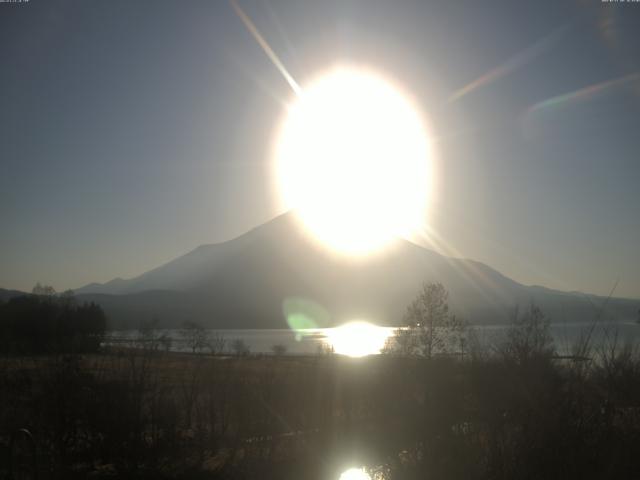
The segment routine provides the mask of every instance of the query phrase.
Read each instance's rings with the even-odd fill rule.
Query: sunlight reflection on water
[[[351,468],[341,473],[339,480],[371,480],[370,474],[367,474],[364,468]]]
[[[380,353],[389,337],[393,334],[393,329],[378,326],[362,321],[354,321],[335,328],[326,329],[327,342],[332,346],[335,353],[345,355],[352,357],[361,357]]]
[[[320,352],[325,353],[333,347],[333,352],[350,355],[349,351],[365,355],[378,353],[375,348],[382,348],[386,339],[393,335],[394,327],[382,327],[373,325],[371,338],[364,327],[343,327],[302,329],[295,331],[288,329],[255,329],[233,330],[229,329],[209,330],[211,336],[218,335],[227,341],[223,353],[233,353],[230,348],[231,342],[236,339],[242,339],[253,354],[272,354],[274,345],[284,345],[287,355],[314,355]],[[559,355],[571,354],[571,348],[589,328],[588,322],[579,324],[552,324],[550,329]],[[506,337],[508,325],[471,326],[470,331],[481,349],[489,349],[503,341]],[[104,341],[104,345],[123,346],[138,346],[140,333],[136,330],[109,330]],[[621,343],[640,341],[640,324],[626,322],[607,324],[607,328],[617,329]],[[170,351],[187,352],[191,351],[178,329],[160,329],[155,332],[156,337],[166,335],[171,341],[169,347]],[[607,338],[611,338],[611,331],[607,335],[600,326],[593,331],[592,340],[594,348],[599,348]]]

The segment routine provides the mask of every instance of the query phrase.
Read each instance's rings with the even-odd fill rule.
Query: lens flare
[[[272,63],[278,70],[294,92],[299,95],[300,91],[300,87],[284,65],[278,56],[273,50],[269,44],[264,38],[249,16],[244,11],[237,2],[236,0],[231,0],[230,2],[232,7],[249,32],[253,37]]]
[[[295,334],[298,341],[304,336],[322,327],[326,327],[330,323],[331,315],[326,309],[319,304],[311,300],[298,297],[289,297],[284,300],[282,306],[285,318],[289,327]]]
[[[448,101],[453,102],[480,88],[488,85],[500,79],[513,73],[531,62],[536,58],[551,48],[555,44],[556,44],[568,29],[571,24],[567,24],[555,30],[550,34],[544,37],[512,57],[502,64],[488,72],[451,94]]]
[[[530,114],[552,107],[590,100],[596,96],[625,85],[640,82],[640,73],[637,72],[618,78],[605,81],[576,90],[571,92],[556,96],[540,102],[530,107],[527,113]]]

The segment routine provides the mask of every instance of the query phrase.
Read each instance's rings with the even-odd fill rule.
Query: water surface
[[[378,353],[385,339],[393,335],[395,327],[376,327],[371,332],[361,329],[353,329],[327,328],[309,329],[294,331],[286,329],[212,329],[207,331],[210,339],[223,338],[225,351],[232,352],[232,343],[237,340],[242,340],[251,353],[272,353],[276,345],[284,346],[287,354],[300,355],[316,354],[327,349],[333,349],[338,353],[348,354],[348,344],[353,342],[360,357],[363,352],[362,344],[367,342],[369,351],[364,353]],[[551,324],[550,330],[557,352],[562,355],[571,354],[573,345],[586,335],[591,334],[592,346],[597,349],[616,340],[619,345],[640,342],[640,325],[632,322],[608,322],[594,325],[582,323]],[[470,326],[469,329],[477,343],[483,348],[494,348],[506,339],[508,325]],[[154,331],[155,338],[164,335],[171,339],[169,350],[187,352],[191,350],[180,329],[165,329]],[[116,345],[133,345],[140,336],[138,330],[118,330],[108,332],[105,344]],[[370,340],[375,336],[375,342]]]

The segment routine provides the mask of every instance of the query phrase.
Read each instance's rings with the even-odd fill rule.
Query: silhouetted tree
[[[231,344],[231,348],[234,353],[239,356],[245,356],[249,354],[250,350],[248,346],[244,340],[239,338],[236,338]]]
[[[33,287],[32,292],[32,294],[35,295],[45,297],[53,297],[56,293],[55,289],[51,286],[47,285],[43,285],[39,282]]]
[[[432,358],[435,353],[447,353],[452,347],[457,348],[464,341],[465,324],[454,315],[449,313],[448,298],[448,293],[441,283],[424,283],[419,293],[407,308],[403,322],[406,326],[396,331],[394,336],[390,338],[384,350],[387,353],[394,353],[402,355],[417,355]]]
[[[224,352],[226,344],[226,339],[221,334],[217,333],[209,334],[209,338],[208,347],[212,354],[219,354]]]
[[[134,345],[137,347],[147,351],[158,351],[162,349],[168,352],[171,348],[172,340],[167,333],[158,328],[160,321],[158,317],[154,316],[150,320],[140,322],[138,329],[137,336],[134,341]]]
[[[185,321],[181,330],[180,333],[186,346],[190,349],[192,353],[200,353],[206,348],[210,348],[209,333],[201,324],[191,321]]]
[[[334,354],[335,350],[333,346],[330,342],[323,342],[317,345],[317,355],[320,356],[329,356]]]
[[[101,308],[93,303],[78,304],[74,296],[68,292],[58,297],[52,287],[38,285],[32,290],[37,293],[12,298],[4,305],[0,307],[0,328],[5,336],[5,348],[22,352],[69,352],[96,351],[100,347],[106,327],[106,318]]]
[[[402,327],[395,330],[392,336],[387,340],[382,350],[382,354],[393,354],[403,356],[410,356],[416,354],[418,346],[416,333],[414,329],[410,327]]]
[[[554,352],[554,344],[550,329],[549,321],[540,308],[531,303],[522,314],[516,307],[511,325],[507,331],[507,338],[502,350],[503,355],[509,359],[521,364],[535,359],[550,358]]]

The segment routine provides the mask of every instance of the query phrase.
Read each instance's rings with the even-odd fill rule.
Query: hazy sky
[[[52,284],[59,290],[117,277],[132,277],[203,244],[229,239],[279,213],[271,175],[271,149],[275,130],[292,93],[226,1],[32,0],[26,3],[0,3],[0,287],[30,289],[36,281]],[[430,122],[437,149],[435,202],[428,222],[452,252],[487,263],[518,282],[606,294],[619,277],[618,296],[640,297],[640,81],[631,75],[640,71],[640,3],[610,4],[598,0],[572,1],[312,1],[243,0],[239,1],[299,83],[337,63],[361,63],[391,77],[409,91]]]

